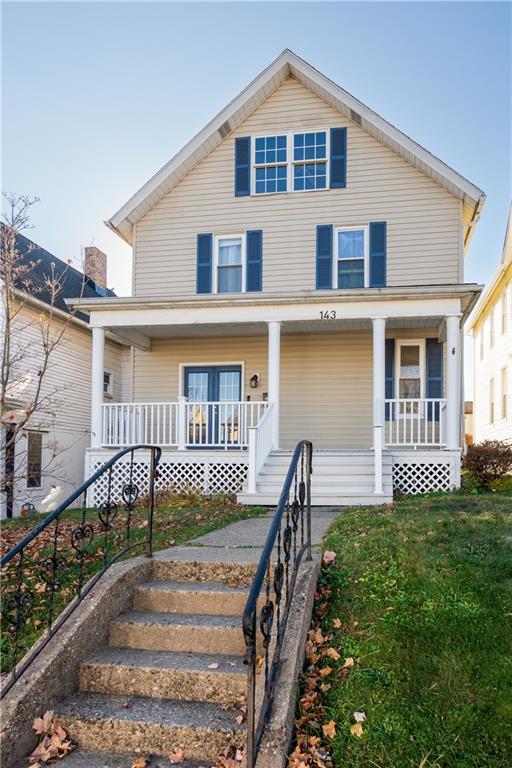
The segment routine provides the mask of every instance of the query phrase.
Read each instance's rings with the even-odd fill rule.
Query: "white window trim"
[[[214,235],[213,262],[212,293],[218,294],[218,270],[219,266],[218,260],[219,252],[219,241],[224,240],[241,240],[241,252],[242,282],[241,291],[219,294],[220,295],[238,295],[246,292],[246,234],[230,234]]]
[[[508,417],[508,366],[501,367],[500,378],[500,392],[501,396],[500,401],[500,415],[502,420],[506,420]]]
[[[339,232],[360,230],[364,230],[364,286],[365,288],[369,287],[370,272],[369,263],[369,224],[363,224],[361,225],[335,227],[335,242],[333,245],[333,266],[332,285],[336,287],[337,290],[345,290],[338,288],[338,271],[339,251],[338,234]],[[349,291],[354,289],[345,289]]]
[[[111,370],[105,369],[104,370],[104,375],[107,374],[109,375],[109,383],[106,393],[105,390],[103,391],[104,397],[112,398],[113,396],[114,382],[114,375]]]
[[[26,456],[26,473],[25,486],[28,491],[31,491],[43,488],[43,464],[44,446],[43,437],[45,432],[35,429],[27,429],[26,432],[27,445]],[[28,473],[29,475],[28,466],[29,449],[28,445],[29,437],[30,433],[38,434],[41,435],[41,449],[40,458],[41,462],[40,481],[38,485],[29,485],[28,482]]]
[[[395,387],[396,399],[401,399],[399,393],[400,369],[400,351],[402,346],[419,346],[420,388],[420,399],[426,398],[426,339],[396,339],[395,344]],[[417,414],[403,413],[399,413],[399,418],[417,418]],[[414,398],[404,398],[406,401]]]
[[[494,426],[496,419],[496,387],[495,378],[491,377],[489,380],[489,424]]]
[[[251,136],[251,196],[256,197],[263,197],[269,195],[280,195],[292,193],[301,194],[305,192],[324,192],[330,190],[330,128],[321,127],[316,129],[306,128],[297,130],[271,131]],[[315,133],[326,132],[326,187],[322,189],[314,189],[294,190],[293,185],[294,175],[293,171],[294,165],[299,165],[307,163],[311,163],[324,162],[324,160],[308,160],[294,161],[293,156],[293,136],[296,134]],[[281,162],[256,164],[255,160],[256,154],[256,139],[271,137],[286,136],[287,140],[286,145],[287,159],[286,163]],[[287,166],[287,172],[286,176],[287,182],[287,190],[284,192],[280,191],[256,193],[256,168],[264,168],[271,166]]]

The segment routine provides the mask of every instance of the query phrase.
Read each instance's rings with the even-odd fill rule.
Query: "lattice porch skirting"
[[[183,454],[164,450],[159,466],[159,475],[155,484],[157,489],[171,489],[177,492],[198,492],[208,495],[219,493],[239,493],[247,478],[248,465],[246,453],[233,453],[229,452],[210,454],[199,452],[187,452]],[[133,482],[138,486],[140,494],[148,491],[148,475],[149,453],[137,452],[133,466]],[[123,485],[129,481],[130,463],[128,456],[126,460],[116,465],[112,474],[112,495],[114,500],[120,500]],[[90,449],[86,459],[86,475],[91,475],[115,453],[99,449]],[[108,487],[108,477],[104,476],[96,483],[88,500],[90,505],[99,505],[107,499]]]
[[[408,451],[398,452],[392,451],[392,468],[393,490],[399,490],[407,494],[418,494],[436,491],[446,491],[458,487],[460,483],[460,451],[453,451],[434,450],[430,451]]]

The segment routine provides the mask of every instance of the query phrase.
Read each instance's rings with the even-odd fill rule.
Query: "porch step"
[[[243,703],[246,691],[246,672],[241,655],[214,655],[202,653],[181,653],[118,648],[104,648],[81,665],[79,676],[79,688],[85,692],[100,693],[182,700],[208,701],[224,705],[239,706]]]
[[[372,495],[363,495],[360,493],[349,495],[317,494],[313,497],[313,506],[343,507],[350,506],[376,506],[392,502],[393,498],[392,494],[385,493],[380,496]],[[257,492],[253,494],[246,492],[242,492],[237,495],[237,501],[242,504],[253,505],[264,505],[275,506],[279,497],[276,493],[268,494]]]
[[[130,698],[127,706],[126,696],[89,693],[80,693],[67,699],[55,707],[56,722],[67,730],[70,736],[84,749],[115,753],[140,754],[149,753],[168,757],[179,745],[188,759],[213,761],[230,745],[243,748],[245,728],[236,723],[237,710],[226,710],[216,703],[197,701],[182,701],[135,696]]]
[[[114,754],[110,752],[102,752],[85,750],[80,748],[65,756],[65,768],[129,768],[137,757],[141,757],[141,753],[133,754]],[[148,758],[147,768],[175,768],[175,765],[170,760],[160,756],[150,755]],[[208,768],[212,766],[212,762],[207,760],[194,761],[190,760],[186,760],[180,763],[180,768]],[[21,768],[26,768],[26,761],[18,767]]]
[[[184,652],[196,652],[212,654],[244,654],[245,648],[239,617],[228,615],[207,615],[178,613],[163,613],[131,611],[116,618],[110,625],[110,646],[161,651]]]
[[[178,613],[240,616],[243,612],[248,595],[248,589],[233,587],[223,582],[205,582],[201,583],[179,582],[163,582],[155,581],[139,585],[135,590],[133,606],[136,611],[166,612]]]

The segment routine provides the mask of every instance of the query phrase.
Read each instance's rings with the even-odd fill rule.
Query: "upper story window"
[[[113,377],[112,373],[108,371],[104,371],[103,382],[103,389],[104,395],[111,396],[113,395]]]
[[[214,292],[221,293],[234,293],[243,291],[244,282],[243,278],[244,266],[244,236],[216,237],[216,267],[214,273],[216,279],[214,285]]]
[[[286,192],[288,187],[288,135],[281,135],[269,136],[256,138],[254,143],[255,149],[254,155],[255,183],[255,194],[263,194],[281,192]]]
[[[327,185],[327,131],[300,133],[293,135],[293,172],[294,180],[293,187],[294,191],[299,191],[321,189],[326,189]]]
[[[334,260],[335,272],[333,284],[340,288],[361,288],[368,285],[368,246],[367,227],[359,227],[355,228],[345,228],[336,230],[336,256]]]

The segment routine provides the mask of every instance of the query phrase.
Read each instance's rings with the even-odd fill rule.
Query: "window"
[[[494,425],[494,403],[495,399],[494,384],[495,386],[494,378],[491,378],[489,384],[489,423]]]
[[[42,466],[42,432],[29,431],[27,434],[27,488],[41,488]]]
[[[328,164],[330,133],[326,130],[318,131],[294,133],[255,137],[253,156],[253,187],[255,195],[295,191],[308,191],[328,188]]]
[[[337,230],[336,239],[336,257],[334,260],[335,272],[333,284],[340,288],[361,288],[368,284],[367,227],[343,229]]]
[[[397,383],[396,390],[400,399],[418,399],[423,397],[424,389],[424,369],[425,349],[423,341],[397,341]]]
[[[501,334],[503,335],[507,333],[507,321],[508,317],[507,308],[507,294],[506,289],[502,297],[501,304]]]
[[[479,333],[480,349],[480,360],[483,360],[484,356],[484,327],[482,326]]]
[[[287,192],[288,167],[287,163],[288,151],[287,145],[289,136],[285,135],[269,136],[256,138],[254,143],[255,189],[255,194],[264,194],[280,192]]]
[[[112,396],[113,392],[113,377],[112,372],[104,371],[103,382],[103,389],[104,395]]]
[[[489,337],[490,348],[494,347],[495,336],[494,329],[495,322],[494,324],[494,308],[491,312],[489,319],[490,326]]]
[[[293,172],[294,182],[293,187],[294,191],[299,191],[319,189],[326,189],[327,185],[327,131],[293,134]]]
[[[244,277],[244,236],[228,236],[216,238],[216,262],[214,292],[221,293],[234,293],[243,291]]]
[[[507,367],[503,367],[501,371],[501,416],[502,420],[507,418],[507,406],[508,394]]]

